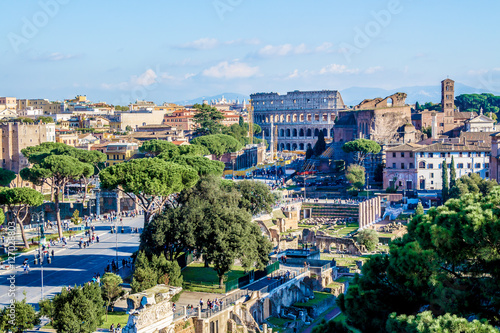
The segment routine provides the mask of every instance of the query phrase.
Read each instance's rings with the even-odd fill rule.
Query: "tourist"
[[[200,306],[200,310],[203,310],[203,305],[204,303],[201,297],[199,302]]]

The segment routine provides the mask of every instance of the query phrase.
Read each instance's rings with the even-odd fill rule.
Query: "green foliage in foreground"
[[[362,266],[363,276],[357,276],[345,295],[340,295],[337,301],[347,319],[347,323],[365,332],[387,332],[386,323],[391,313],[411,315],[417,313],[423,306],[427,306],[435,316],[447,313],[463,318],[474,317],[496,326],[500,325],[500,227],[500,187],[495,187],[486,197],[481,194],[466,194],[459,199],[449,199],[444,206],[430,209],[425,215],[416,215],[408,226],[408,233],[403,238],[393,241],[390,248],[390,255],[375,255]],[[417,332],[435,332],[421,330]]]

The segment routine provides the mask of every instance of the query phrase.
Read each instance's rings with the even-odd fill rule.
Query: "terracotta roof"
[[[463,112],[455,111],[454,114],[454,118],[457,119],[471,119],[471,113],[473,118],[477,116],[477,113],[475,112]]]
[[[420,148],[415,151],[422,152],[431,152],[454,151],[462,151],[469,152],[469,151],[484,152],[482,151],[490,152],[492,146],[488,144],[479,144],[475,145],[465,144],[441,143],[436,143]]]
[[[406,143],[408,144],[405,144],[393,147],[386,149],[386,152],[391,152],[410,151],[415,151],[419,149],[420,148],[424,147],[423,145],[411,143]]]
[[[465,138],[467,142],[468,141],[482,141],[488,143],[492,142],[490,137],[496,132],[461,132],[460,134],[460,138]]]

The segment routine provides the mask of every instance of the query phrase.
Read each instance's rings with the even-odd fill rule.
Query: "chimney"
[[[436,113],[434,112],[430,115],[432,116],[431,131],[431,136],[432,138],[436,138],[437,132],[437,126]]]

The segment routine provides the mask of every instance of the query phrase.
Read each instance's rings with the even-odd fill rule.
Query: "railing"
[[[308,270],[307,268],[302,268],[298,271],[292,271],[282,272],[284,271],[277,272],[271,275],[271,279],[277,280],[272,283],[260,289],[259,291],[261,294],[268,293],[280,286],[294,279]]]
[[[183,317],[186,315],[185,311],[185,307],[180,307],[180,308],[175,310],[173,314],[173,319],[174,321],[179,318]]]
[[[325,272],[323,271],[327,270],[331,268],[331,263],[329,263],[321,267],[321,272]]]
[[[221,299],[222,304],[218,303],[220,304],[218,306],[214,305],[211,309],[208,309],[206,303],[205,305],[205,309],[201,311],[201,318],[209,318],[215,314],[228,308],[234,305],[235,305],[236,301],[237,301],[242,298],[245,297],[251,293],[251,291],[247,290],[241,290],[237,292],[236,292]]]

